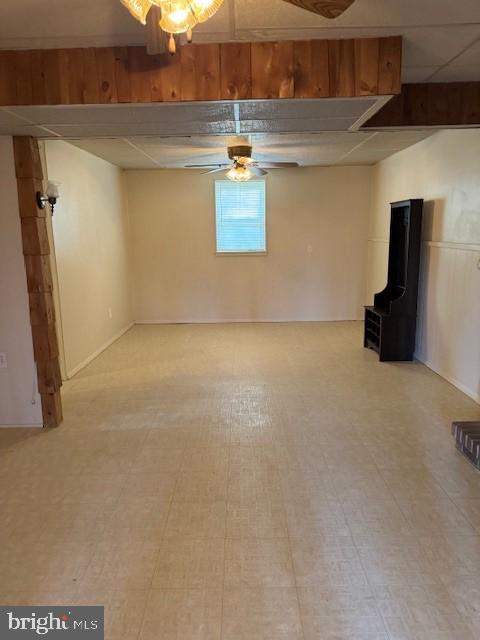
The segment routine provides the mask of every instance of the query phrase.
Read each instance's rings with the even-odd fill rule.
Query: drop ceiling
[[[197,41],[259,40],[268,39],[337,38],[400,35],[404,36],[404,59],[403,82],[480,80],[480,0],[359,0],[339,19],[330,21],[278,0],[225,0],[223,7],[214,18],[195,30]],[[144,30],[128,13],[117,0],[3,0],[0,4],[0,48],[33,48],[103,46],[125,44],[144,44]]]
[[[317,166],[373,164],[431,135],[433,131],[383,131],[379,132],[337,132],[281,134],[253,134],[249,137],[254,149],[254,158],[263,161],[280,161],[297,162],[302,166]],[[228,161],[226,151],[229,136],[204,136],[176,137],[131,137],[111,139],[73,139],[68,142],[117,166],[127,169],[181,168],[190,164],[216,164]]]
[[[308,100],[260,100],[241,102],[172,103],[124,105],[38,106],[0,107],[0,135],[30,135],[40,138],[56,138],[158,136],[225,135],[259,133],[281,133],[355,130],[382,107],[388,98],[382,97],[366,97],[360,98]]]

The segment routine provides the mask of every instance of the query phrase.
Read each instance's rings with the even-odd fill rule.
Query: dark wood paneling
[[[392,98],[386,105],[365,124],[364,128],[373,127],[377,128],[386,127],[466,126],[480,126],[480,82],[466,82],[464,83],[423,83],[407,84],[403,86],[401,94]]]

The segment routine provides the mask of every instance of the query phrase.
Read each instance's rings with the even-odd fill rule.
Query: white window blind
[[[216,219],[216,247],[218,253],[233,253],[266,252],[265,191],[265,182],[252,180],[247,182],[221,181],[215,181]]]

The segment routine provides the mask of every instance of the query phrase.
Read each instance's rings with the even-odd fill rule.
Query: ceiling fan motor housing
[[[240,158],[251,158],[252,152],[252,146],[247,144],[240,144],[238,145],[234,145],[228,146],[228,155],[229,159],[234,160]]]

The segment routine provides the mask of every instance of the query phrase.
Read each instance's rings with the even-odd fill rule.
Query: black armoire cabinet
[[[391,204],[391,217],[388,274],[387,284],[384,290],[374,295],[374,305],[365,308],[365,323],[364,346],[372,349],[378,352],[380,361],[412,361],[415,347],[417,305],[421,247],[423,200],[413,199]]]

